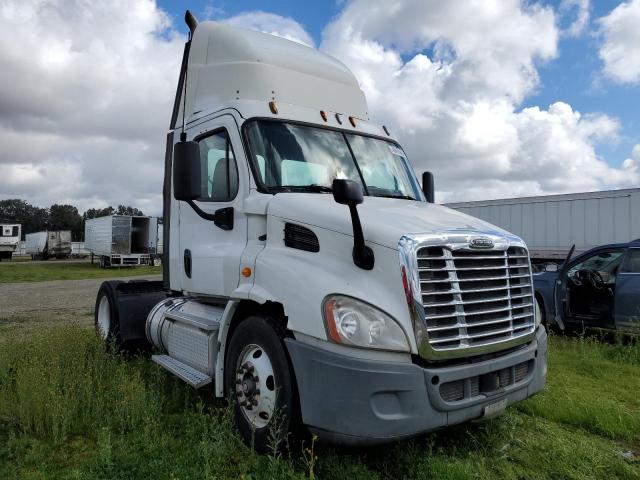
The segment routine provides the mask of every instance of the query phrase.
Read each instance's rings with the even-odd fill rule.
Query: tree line
[[[70,230],[74,241],[82,241],[84,236],[84,224],[85,220],[113,214],[124,215],[145,215],[142,211],[134,207],[121,205],[116,208],[110,206],[100,209],[91,208],[86,210],[81,216],[76,206],[65,204],[54,204],[47,208],[34,206],[21,199],[0,200],[0,223],[18,223],[22,225],[22,240],[29,233],[47,230]]]

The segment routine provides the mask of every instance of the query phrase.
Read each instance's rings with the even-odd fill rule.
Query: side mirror
[[[354,239],[354,245],[352,255],[354,263],[359,267],[366,270],[372,270],[374,265],[374,254],[371,248],[365,245],[363,232],[359,216],[357,209],[357,205],[363,203],[363,192],[360,184],[351,180],[339,179],[334,179],[332,186],[334,200],[340,204],[347,205],[350,211],[352,223]]]
[[[426,199],[427,203],[434,203],[434,197],[435,193],[434,184],[434,176],[432,172],[425,171],[422,175],[422,189]]]
[[[200,154],[198,142],[181,140],[174,145],[173,158],[173,182],[174,196],[177,200],[190,201],[197,199],[201,196],[201,185]]]
[[[357,205],[363,203],[363,191],[361,185],[354,181],[342,179],[334,179],[332,187],[334,200],[338,203],[345,205]]]

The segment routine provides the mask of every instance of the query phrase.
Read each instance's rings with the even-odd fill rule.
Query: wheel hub
[[[259,345],[248,345],[241,353],[236,371],[235,390],[237,401],[245,418],[257,428],[262,428],[268,424],[273,415],[275,407],[275,389],[273,369],[270,359],[264,350]]]

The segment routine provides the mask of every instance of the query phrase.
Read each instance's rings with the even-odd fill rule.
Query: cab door
[[[179,225],[180,276],[182,291],[196,294],[229,297],[238,284],[240,259],[247,242],[247,220],[242,210],[242,200],[248,190],[248,173],[237,127],[232,115],[223,115],[192,128],[188,132],[188,138],[193,139],[199,144],[201,173],[201,197],[193,202],[197,208],[193,208],[188,202],[180,202]]]
[[[629,248],[624,259],[617,277],[615,297],[615,325],[617,329],[633,329],[640,330],[640,247],[636,248]]]

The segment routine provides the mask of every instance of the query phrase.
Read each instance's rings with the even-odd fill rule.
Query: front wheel
[[[245,442],[261,453],[286,450],[300,432],[300,417],[297,391],[293,374],[285,349],[282,330],[274,320],[267,316],[258,315],[250,317],[243,321],[232,335],[227,353],[225,373],[225,386],[233,404],[235,423]]]

